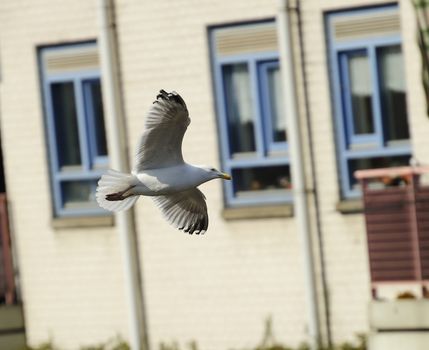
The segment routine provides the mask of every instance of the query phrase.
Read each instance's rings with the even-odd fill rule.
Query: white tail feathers
[[[103,175],[99,181],[96,191],[96,200],[101,207],[110,211],[115,211],[127,210],[137,201],[139,197],[138,195],[124,196],[126,198],[120,199],[122,191],[126,195],[127,190],[136,185],[136,179],[134,175],[122,173],[114,170],[109,170],[107,174]],[[116,196],[117,194],[118,199],[107,200],[106,197],[111,196]]]

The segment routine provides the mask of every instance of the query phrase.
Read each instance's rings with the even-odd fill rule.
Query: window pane
[[[103,106],[100,80],[91,80],[84,83],[87,90],[85,97],[91,101],[86,101],[90,109],[88,112],[90,113],[93,119],[94,134],[95,140],[95,151],[97,156],[107,156],[107,148],[105,127]]]
[[[81,165],[81,159],[76,109],[75,103],[74,86],[73,82],[63,82],[61,83],[55,83],[51,84],[51,91],[55,125],[55,130],[59,161],[60,166]]]
[[[372,88],[368,57],[364,52],[355,54],[349,56],[348,61],[348,66],[350,85],[354,134],[369,134],[374,133],[374,126],[372,108]]]
[[[84,204],[95,205],[95,181],[69,181],[63,183],[62,186],[63,199],[64,207],[74,207],[72,206],[80,207]]]
[[[267,70],[268,78],[268,85],[270,101],[270,106],[272,131],[272,140],[275,142],[286,142],[286,122],[284,110],[282,103],[282,87],[281,80],[280,71],[279,67],[274,67]]]
[[[243,152],[254,152],[256,149],[255,145],[254,122],[254,112],[252,106],[252,101],[251,97],[249,73],[247,64],[233,64],[223,66],[223,73],[225,92],[225,96],[228,120],[230,150],[232,154]]]
[[[388,140],[400,140],[409,139],[409,131],[407,118],[406,101],[406,96],[404,76],[404,67],[402,54],[400,46],[383,47],[378,50],[379,63],[381,68],[381,81],[382,103],[385,125],[386,136]]]
[[[351,184],[353,188],[360,188],[359,184],[354,177],[354,172],[358,170],[384,168],[394,167],[407,166],[409,165],[410,156],[389,156],[387,157],[379,157],[367,158],[355,159],[349,160],[349,167],[351,179]]]
[[[234,183],[235,192],[256,191],[286,189],[290,189],[291,187],[290,175],[288,166],[273,166],[269,167],[262,167],[248,168],[234,169],[232,172],[232,176]]]

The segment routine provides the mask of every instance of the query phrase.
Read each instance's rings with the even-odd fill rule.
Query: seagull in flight
[[[96,200],[101,207],[113,212],[130,209],[141,195],[152,197],[155,203],[161,211],[164,217],[171,225],[190,234],[204,234],[208,227],[208,219],[207,208],[204,195],[197,187],[203,183],[217,178],[230,180],[231,176],[208,166],[198,166],[189,164],[184,161],[182,153],[182,141],[186,130],[190,122],[189,114],[185,103],[181,96],[173,90],[170,94],[161,89],[146,117],[145,128],[136,151],[133,169],[131,173],[124,173],[114,170],[110,170],[100,178],[96,191]]]

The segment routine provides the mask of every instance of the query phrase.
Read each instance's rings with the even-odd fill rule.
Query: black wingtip
[[[173,99],[173,100],[181,105],[186,109],[187,108],[185,103],[183,99],[177,92],[173,91],[168,95]]]
[[[161,89],[156,97],[156,100],[153,102],[155,103],[159,101],[160,99],[163,100],[172,100],[177,103],[181,105],[186,109],[187,109],[186,105],[183,99],[177,92],[173,91],[169,93],[167,92],[163,89]]]
[[[158,92],[160,93],[156,96],[156,100],[152,103],[154,103],[158,102],[159,99],[168,99],[168,95],[170,95],[164,90],[162,89]]]

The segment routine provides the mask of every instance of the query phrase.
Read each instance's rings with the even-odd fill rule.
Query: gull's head
[[[213,167],[207,166],[200,166],[200,168],[204,170],[206,172],[209,179],[214,179],[218,178],[226,180],[231,180],[231,176],[229,174],[225,173],[222,172]]]

